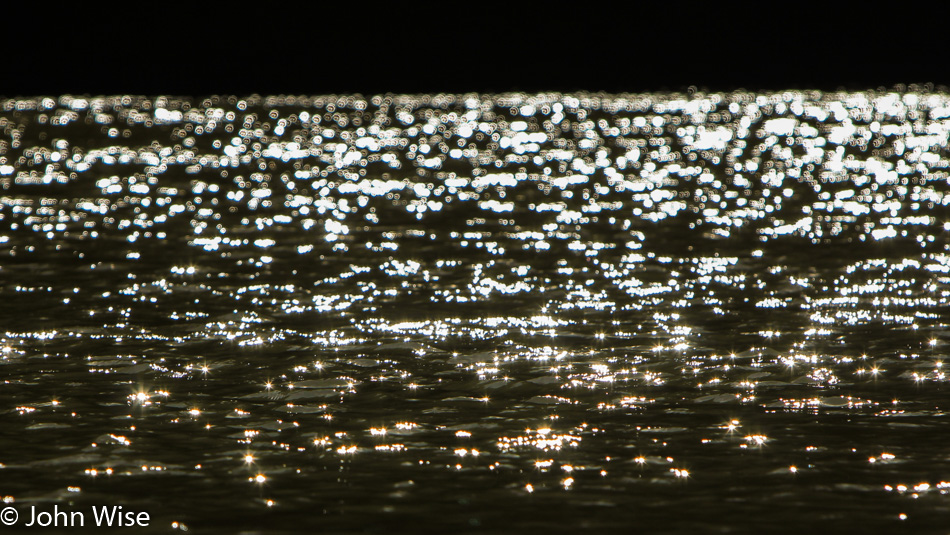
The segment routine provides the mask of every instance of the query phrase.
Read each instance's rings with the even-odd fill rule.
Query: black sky
[[[892,88],[899,84],[950,85],[950,67],[940,33],[933,28],[938,16],[902,5],[887,12],[868,12],[865,4],[844,4],[835,9],[779,4],[764,11],[708,7],[692,12],[688,4],[652,4],[649,9],[581,3],[562,9],[547,6],[511,7],[507,4],[452,4],[452,9],[390,6],[381,9],[355,2],[305,8],[274,3],[243,12],[226,6],[198,13],[163,5],[104,12],[79,6],[54,17],[42,11],[8,17],[0,95],[101,94],[275,94],[589,91],[632,92],[697,89],[704,90],[859,89]]]

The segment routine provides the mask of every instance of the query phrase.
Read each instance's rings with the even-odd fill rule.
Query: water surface
[[[950,466],[945,437],[948,281],[950,94],[908,91],[850,93],[592,94],[161,98],[64,96],[0,102],[0,371],[0,497],[19,510],[113,504],[151,512],[153,532],[516,532],[578,528],[611,532],[749,532],[946,530]]]

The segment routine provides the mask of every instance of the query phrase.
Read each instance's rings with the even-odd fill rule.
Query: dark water
[[[83,511],[103,503],[150,513],[152,522],[138,532],[265,533],[533,532],[581,529],[608,532],[947,532],[950,518],[947,377],[950,205],[950,95],[926,93],[787,94],[497,95],[174,99],[60,97],[2,101],[0,149],[0,495],[26,522],[30,509]]]

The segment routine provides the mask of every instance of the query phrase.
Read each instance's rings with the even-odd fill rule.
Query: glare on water
[[[789,532],[803,513],[835,527],[942,526],[950,469],[940,431],[946,408],[947,308],[950,291],[950,94],[913,90],[827,93],[390,95],[171,98],[62,96],[0,101],[0,364],[6,413],[0,458],[4,503],[125,503],[150,508],[162,524],[233,532],[237,529],[414,530],[415,525],[514,532],[552,523],[617,530],[640,524],[686,532],[699,526]]]

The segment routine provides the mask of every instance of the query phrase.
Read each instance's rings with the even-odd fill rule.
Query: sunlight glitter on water
[[[336,519],[361,512],[371,522],[391,506],[411,518],[420,503],[452,497],[445,510],[460,512],[477,488],[486,504],[526,507],[569,494],[582,501],[542,503],[628,505],[621,493],[652,504],[610,516],[621,526],[637,515],[663,514],[665,497],[727,497],[765,511],[770,497],[783,492],[849,509],[855,496],[873,496],[888,519],[904,513],[904,494],[931,495],[950,474],[934,436],[945,410],[948,284],[950,96],[922,91],[842,93],[790,91],[772,94],[482,95],[160,98],[66,96],[0,102],[0,266],[4,327],[0,342],[11,435],[28,435],[47,445],[33,451],[11,444],[1,462],[18,503],[59,495],[79,476],[95,475],[96,486],[69,493],[94,501],[121,490],[133,500],[147,489],[180,506],[174,515],[194,526],[202,511],[230,508],[187,476],[231,490],[234,502],[294,512],[308,499]],[[905,521],[928,522],[925,508]]]

